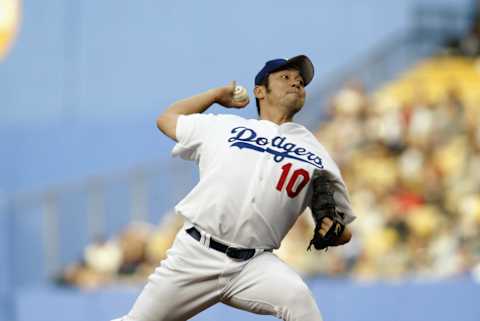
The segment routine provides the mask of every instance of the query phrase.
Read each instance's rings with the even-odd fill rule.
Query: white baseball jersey
[[[282,240],[300,215],[308,205],[312,195],[311,180],[315,169],[326,170],[334,181],[337,209],[345,214],[345,223],[350,223],[354,218],[346,188],[337,166],[327,152],[310,131],[301,125],[290,122],[279,125],[267,120],[246,119],[232,115],[194,114],[186,116],[179,116],[176,131],[177,143],[172,151],[173,155],[198,162],[200,174],[199,182],[193,189],[175,208],[176,212],[182,215],[190,222],[216,238],[232,246],[271,249],[279,248]]]

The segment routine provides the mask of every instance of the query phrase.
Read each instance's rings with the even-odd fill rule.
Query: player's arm
[[[237,101],[233,100],[233,94],[235,86],[235,82],[231,82],[229,85],[212,89],[191,97],[177,101],[166,109],[156,120],[157,127],[166,135],[177,142],[176,133],[177,120],[180,115],[187,115],[199,113],[203,113],[205,111],[212,105],[216,103],[228,108],[240,108],[244,107],[248,104],[249,100]]]

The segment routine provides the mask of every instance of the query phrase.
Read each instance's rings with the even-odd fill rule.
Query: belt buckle
[[[248,260],[252,258],[255,254],[255,250],[251,249],[250,250],[244,249],[240,249],[232,247],[227,247],[225,254],[230,258],[242,261]],[[246,251],[250,252],[247,255]]]
[[[231,258],[238,259],[233,253],[237,253],[233,250],[235,250],[235,248],[228,246],[225,252],[226,255]]]

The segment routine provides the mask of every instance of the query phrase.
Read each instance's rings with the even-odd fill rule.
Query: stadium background
[[[402,1],[397,3],[376,0],[308,1],[299,3],[280,1],[230,3],[221,1],[168,3],[149,1],[4,1],[0,2],[0,53],[4,54],[0,63],[0,259],[0,320],[106,320],[124,313],[131,305],[143,281],[111,282],[103,286],[82,288],[59,286],[59,276],[83,256],[86,246],[99,238],[114,239],[132,222],[149,222],[156,225],[168,218],[172,207],[193,185],[196,174],[191,165],[169,157],[171,143],[155,129],[155,116],[174,100],[235,79],[252,91],[253,76],[268,59],[307,53],[315,63],[316,77],[310,86],[307,106],[299,120],[315,131],[328,117],[328,98],[339,92],[347,80],[356,77],[372,92],[422,59],[440,51],[449,39],[460,37],[469,29],[474,13],[474,1]],[[434,280],[408,276],[364,282],[322,271],[308,277],[326,320],[453,320],[480,320],[480,311],[475,299],[480,295],[479,285],[469,273]],[[218,306],[198,316],[196,320],[266,319]],[[6,9],[17,7],[18,21],[16,27],[5,27]],[[252,107],[237,113],[246,117],[256,117]],[[13,35],[8,50],[3,50],[6,40],[4,30]],[[317,262],[328,265],[326,255]],[[293,251],[303,252],[302,243]],[[221,113],[222,109],[215,107],[211,111]]]

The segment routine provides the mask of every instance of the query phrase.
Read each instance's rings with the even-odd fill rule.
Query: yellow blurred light
[[[19,0],[0,0],[0,60],[5,57],[8,51],[12,44],[17,31],[18,23],[19,25],[20,7]]]

